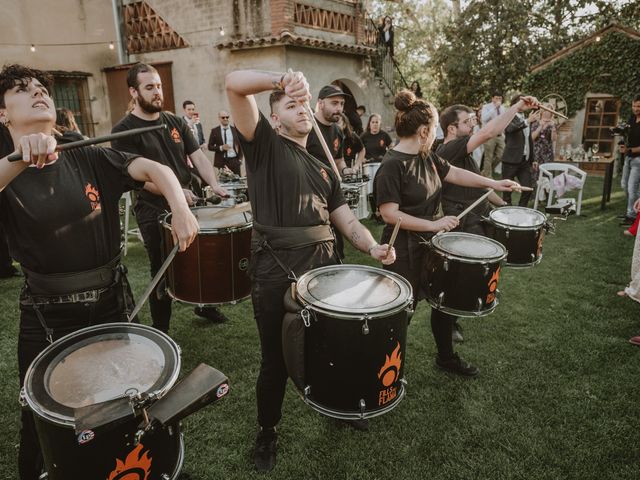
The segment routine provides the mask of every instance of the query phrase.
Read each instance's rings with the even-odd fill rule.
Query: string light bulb
[[[109,47],[110,50],[114,50],[115,48],[114,42],[112,42],[114,41],[110,42]]]
[[[602,41],[601,40],[601,38],[599,35],[595,37],[595,41],[598,42]]]
[[[219,30],[220,36],[224,36],[225,34],[224,28],[221,25]]]
[[[30,48],[31,53],[32,52],[36,52],[36,48],[34,44],[32,44]]]

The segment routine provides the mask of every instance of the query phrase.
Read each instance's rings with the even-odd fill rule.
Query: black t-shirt
[[[0,125],[0,158],[4,158],[14,152],[15,149],[13,143],[12,138],[8,129],[8,128],[1,124]]]
[[[161,112],[159,119],[152,121],[144,120],[130,113],[111,129],[113,133],[139,128],[165,124],[167,128],[119,139],[111,143],[114,149],[136,154],[170,167],[176,175],[182,187],[188,187],[191,181],[191,171],[187,163],[187,157],[198,150],[199,146],[187,124],[184,120],[168,112]],[[168,209],[166,201],[162,196],[156,195],[142,189],[137,196],[161,209]]]
[[[11,257],[30,270],[44,274],[78,272],[95,268],[106,264],[118,254],[120,249],[120,236],[119,199],[124,192],[141,187],[142,183],[134,181],[127,172],[128,164],[138,156],[100,147],[85,147],[60,153],[56,162],[41,169],[29,167],[15,178],[0,194],[0,218],[7,232]]]
[[[339,127],[334,123],[328,126],[318,122],[317,123],[320,129],[330,151],[334,159],[342,158],[342,149],[343,135]],[[330,166],[319,140],[314,130],[312,130],[307,139],[307,152],[309,153],[326,165]]]
[[[465,208],[470,205],[480,197],[486,193],[486,189],[479,188],[467,187],[447,183],[443,185],[442,198],[443,210],[446,215],[457,215]],[[471,154],[467,153],[467,147],[471,136],[464,136],[439,145],[436,151],[436,154],[446,160],[452,165],[465,170],[481,175],[481,173],[476,163]],[[485,199],[479,207],[474,211],[482,211],[489,208],[489,202]]]
[[[636,121],[636,116],[632,115],[628,121],[630,128],[627,140],[627,147],[640,147],[640,121]],[[638,153],[629,154],[635,156],[640,156]]]
[[[407,214],[424,219],[433,219],[440,215],[440,201],[442,184],[450,169],[449,163],[445,160],[432,153],[425,157],[389,150],[385,156],[374,180],[374,194],[377,206],[387,203],[395,203],[399,205],[399,210]],[[384,243],[391,235],[394,225],[386,225],[382,237]],[[399,239],[407,235],[406,230],[400,230]],[[402,240],[396,248],[402,248]]]
[[[343,156],[347,167],[352,167],[358,155],[364,148],[363,144],[359,137],[355,135],[344,138],[343,147]]]
[[[330,224],[329,213],[346,203],[340,188],[340,183],[333,172],[299,145],[277,134],[264,116],[260,114],[253,141],[246,141],[240,133],[238,136],[245,155],[248,186],[253,218],[261,225],[280,227],[297,227]],[[334,263],[333,244],[325,242],[307,247],[286,251],[278,250],[277,255],[282,262],[298,274],[318,266]],[[287,277],[270,255],[254,256],[252,269],[255,278],[262,280],[280,280]],[[258,245],[254,242],[254,250]]]
[[[392,144],[392,140],[388,133],[382,130],[376,134],[372,134],[368,132],[363,133],[361,139],[366,150],[366,159],[373,162],[380,162],[391,145]]]

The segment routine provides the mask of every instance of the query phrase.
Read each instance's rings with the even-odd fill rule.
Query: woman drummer
[[[496,181],[453,166],[430,151],[436,136],[437,112],[433,105],[422,99],[418,99],[410,90],[402,90],[395,97],[396,116],[395,128],[400,142],[387,152],[375,179],[374,194],[382,217],[386,224],[382,236],[381,243],[387,243],[390,239],[395,223],[401,218],[400,230],[395,243],[397,258],[395,263],[383,267],[405,277],[412,285],[414,292],[414,307],[418,300],[425,298],[421,288],[422,267],[426,241],[440,231],[450,231],[458,225],[458,219],[453,216],[442,216],[441,191],[443,181],[463,186],[509,191],[520,186],[515,182],[508,180]],[[432,308],[431,327],[437,349],[436,365],[443,370],[466,376],[475,376],[480,372],[477,368],[461,359],[453,350],[452,335],[452,324],[455,317]]]

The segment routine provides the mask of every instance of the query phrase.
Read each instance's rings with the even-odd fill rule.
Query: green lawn
[[[422,302],[409,326],[406,362],[407,396],[391,413],[373,420],[368,433],[356,432],[309,409],[290,385],[285,400],[278,463],[270,478],[291,479],[637,479],[640,475],[640,439],[637,402],[640,392],[638,373],[640,349],[627,343],[628,337],[640,333],[640,306],[630,300],[618,298],[614,293],[628,281],[633,241],[623,235],[615,215],[623,211],[624,195],[617,188],[605,212],[600,210],[601,178],[588,178],[582,216],[559,222],[556,235],[545,238],[543,262],[534,268],[522,270],[503,269],[500,286],[502,301],[494,314],[484,318],[463,320],[465,342],[457,351],[481,368],[481,376],[472,380],[453,377],[433,368],[435,349],[428,322],[429,310]],[[187,451],[184,470],[196,479],[241,479],[257,477],[248,459],[256,428],[254,391],[259,362],[259,344],[249,302],[222,308],[231,321],[216,325],[195,317],[190,306],[175,305],[171,333],[182,348],[184,374],[203,361],[226,373],[232,388],[226,399],[186,419],[183,426]],[[19,408],[17,403],[16,342],[18,328],[17,297],[21,280],[4,280],[0,303],[3,312],[0,345],[1,404],[0,477],[8,479],[16,477]],[[126,260],[136,295],[140,295],[148,282],[146,255],[140,243],[132,240]],[[353,263],[370,263],[361,255],[349,249],[348,260]],[[150,323],[146,306],[142,316],[144,323]],[[379,227],[370,225],[379,238]]]

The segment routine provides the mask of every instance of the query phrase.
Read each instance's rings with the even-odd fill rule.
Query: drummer
[[[417,98],[409,90],[402,90],[395,97],[396,116],[395,128],[400,141],[385,156],[375,179],[374,194],[381,214],[386,224],[380,241],[387,242],[398,219],[402,219],[399,233],[395,245],[397,252],[397,261],[392,265],[383,267],[405,277],[412,285],[416,302],[424,297],[421,278],[425,251],[424,242],[440,231],[447,232],[457,227],[459,222],[455,216],[442,216],[441,195],[443,182],[467,187],[490,188],[501,191],[510,191],[519,184],[509,180],[495,181],[454,166],[431,152],[431,148],[436,137],[437,111],[429,102]],[[479,370],[459,357],[453,350],[451,316],[432,308],[431,317],[431,327],[437,350],[436,365],[443,370],[465,376],[477,376]]]
[[[444,142],[436,148],[436,154],[447,161],[452,165],[480,175],[481,172],[471,153],[480,146],[501,134],[518,112],[525,111],[538,103],[534,97],[522,97],[520,101],[486,124],[478,132],[473,132],[477,119],[471,108],[464,105],[454,105],[447,108],[440,114],[440,124],[445,134]],[[442,187],[442,201],[443,211],[445,215],[457,216],[487,192],[483,189],[464,187],[447,183]],[[506,207],[507,203],[493,191],[487,198],[462,218],[458,230],[469,233],[489,236],[486,230],[486,223],[482,219],[491,212],[491,205]],[[462,335],[456,321],[453,327],[453,341],[463,341]]]
[[[207,183],[217,195],[226,196],[226,191],[219,186],[212,164],[200,148],[189,127],[183,119],[163,110],[164,101],[161,78],[153,66],[139,63],[128,69],[127,80],[129,92],[134,101],[134,108],[113,127],[112,132],[120,132],[136,128],[158,125],[167,125],[165,131],[155,131],[114,141],[112,145],[115,149],[144,156],[170,168],[183,186],[184,194],[190,206],[197,198],[189,187],[192,178],[189,161],[196,167],[199,177]],[[166,201],[153,186],[147,184],[137,197],[134,210],[150,263],[150,276],[154,277],[163,263],[162,234],[158,218],[168,210]],[[151,295],[149,301],[151,314],[154,327],[166,333],[169,331],[172,306],[170,297],[164,293],[160,298],[156,295]],[[217,322],[226,321],[224,315],[215,307],[195,307],[195,314]]]
[[[56,118],[55,104],[49,94],[52,80],[48,73],[13,64],[0,71],[0,121],[8,127],[13,142],[24,161],[8,162],[5,149],[0,165],[0,220],[7,231],[10,253],[21,265],[25,274],[25,283],[20,296],[20,330],[18,342],[18,366],[21,386],[30,363],[49,344],[69,333],[95,324],[126,320],[132,306],[132,299],[124,268],[120,263],[120,237],[119,200],[123,192],[142,186],[144,182],[153,182],[171,207],[174,218],[173,236],[183,251],[196,237],[198,226],[188,207],[178,181],[169,169],[147,159],[101,147],[86,147],[55,154],[56,140],[51,136]],[[41,458],[32,415],[23,409],[19,456],[19,473],[22,480],[36,480],[40,474]]]
[[[395,250],[377,244],[370,233],[355,217],[342,196],[338,179],[332,170],[307,152],[305,146],[312,125],[303,104],[311,98],[306,80],[301,72],[275,73],[252,71],[235,71],[226,76],[227,94],[245,156],[254,223],[251,270],[253,307],[261,342],[262,358],[257,387],[258,422],[260,426],[253,453],[256,470],[265,472],[275,468],[277,440],[276,426],[279,421],[288,374],[283,359],[282,343],[283,297],[293,280],[308,270],[336,263],[333,238],[329,224],[333,223],[357,249],[386,264],[395,261]],[[273,129],[265,116],[258,111],[254,94],[271,90],[271,118],[278,132]]]
[[[366,128],[366,131],[362,134],[361,139],[364,145],[366,153],[365,158],[365,163],[376,162],[381,162],[385,154],[392,144],[392,140],[389,134],[381,128],[382,119],[380,114],[373,113],[369,118]]]

